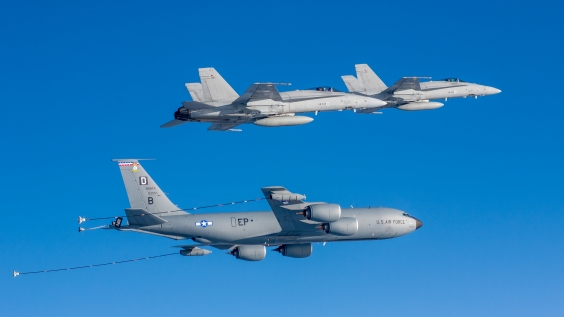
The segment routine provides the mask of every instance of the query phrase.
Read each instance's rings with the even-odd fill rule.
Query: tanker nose
[[[416,219],[415,218],[416,222],[416,230],[420,228],[423,224],[420,220]]]

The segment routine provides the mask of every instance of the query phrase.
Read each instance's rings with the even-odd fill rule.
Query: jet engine
[[[430,110],[439,108],[443,106],[444,106],[444,104],[439,102],[409,102],[411,103],[404,104],[397,107],[398,109],[406,111],[407,111]]]
[[[306,243],[308,244],[288,244],[282,245],[272,251],[276,251],[280,253],[284,256],[296,258],[302,258],[309,257],[312,253],[312,247],[311,243]]]
[[[347,236],[354,235],[358,230],[358,222],[356,218],[350,217],[343,217],[337,221],[330,223],[326,223],[317,227],[318,228],[324,230],[326,233],[336,235],[343,236]]]
[[[265,246],[261,245],[243,245],[237,247],[227,254],[231,254],[238,259],[249,261],[259,261],[264,259],[266,255],[266,250]]]
[[[301,214],[309,220],[326,223],[330,222],[334,222],[340,219],[341,213],[341,207],[337,204],[315,204],[307,206],[303,211],[296,213]]]

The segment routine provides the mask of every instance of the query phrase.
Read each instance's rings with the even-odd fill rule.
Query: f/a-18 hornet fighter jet
[[[281,186],[265,187],[261,189],[272,210],[259,212],[205,213],[197,214],[190,214],[174,205],[140,164],[138,159],[117,159],[131,206],[125,210],[127,221],[119,217],[107,228],[123,231],[131,231],[156,235],[177,240],[192,240],[196,243],[180,245],[180,254],[187,256],[202,256],[211,253],[206,246],[224,250],[238,259],[250,261],[258,261],[265,259],[267,247],[287,257],[304,258],[312,254],[312,243],[390,239],[411,233],[422,226],[421,221],[400,210],[389,208],[342,208],[337,204],[318,202],[305,202],[305,195],[293,193]],[[79,217],[79,223],[85,220]]]
[[[411,111],[436,109],[441,107],[445,104],[438,102],[430,102],[430,100],[444,99],[461,97],[464,98],[471,96],[476,97],[497,94],[501,92],[499,89],[487,86],[466,82],[457,78],[448,78],[443,80],[420,82],[420,77],[403,77],[390,87],[387,87],[383,82],[372,70],[367,64],[355,64],[357,78],[351,75],[341,76],[349,91],[377,98],[386,102],[387,104],[380,108],[397,108],[401,110]],[[376,109],[363,109],[356,112],[363,113],[370,113]]]
[[[161,126],[163,128],[172,127],[189,122],[208,122],[212,123],[208,130],[227,131],[241,131],[233,128],[241,124],[252,123],[261,126],[269,127],[299,125],[314,121],[311,117],[294,115],[298,113],[328,111],[342,110],[347,109],[351,110],[378,109],[387,103],[368,96],[345,93],[329,87],[319,87],[311,89],[291,91],[279,93],[275,85],[286,85],[273,83],[256,83],[250,86],[243,95],[239,96],[214,68],[199,68],[200,83],[187,83],[186,87],[194,101],[183,102],[181,107],[173,114],[175,119]]]

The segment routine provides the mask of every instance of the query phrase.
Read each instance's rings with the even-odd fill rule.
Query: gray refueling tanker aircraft
[[[403,77],[390,87],[387,87],[383,82],[372,70],[367,64],[355,64],[357,78],[351,75],[341,76],[349,91],[352,92],[373,97],[384,101],[388,104],[379,108],[395,108],[408,111],[425,110],[437,109],[445,104],[438,102],[430,102],[430,100],[454,98],[460,97],[464,98],[472,96],[476,97],[497,94],[502,91],[492,87],[466,82],[456,78],[448,78],[444,80],[434,81],[420,82],[419,79],[424,77]],[[371,109],[361,109],[356,113],[369,113],[379,109],[369,108]]]
[[[207,130],[226,131],[241,131],[233,128],[241,124],[252,123],[261,126],[269,127],[299,125],[311,122],[313,118],[305,116],[294,116],[298,113],[329,111],[378,109],[385,105],[383,101],[367,96],[347,93],[339,91],[330,87],[319,87],[311,89],[283,92],[279,93],[275,85],[288,85],[276,83],[256,83],[250,86],[243,95],[239,96],[214,68],[199,68],[200,83],[189,83],[185,84],[193,100],[184,102],[173,115],[175,119],[162,125],[161,128],[169,128],[189,122],[209,122],[213,124]]]
[[[304,202],[305,195],[293,193],[282,187],[263,187],[262,191],[272,210],[260,212],[240,212],[189,214],[172,203],[140,164],[138,159],[116,159],[122,175],[131,207],[125,210],[127,221],[123,221],[123,217],[117,217],[108,228],[123,231],[130,231],[151,234],[178,240],[191,239],[197,244],[181,245],[180,254],[186,256],[203,256],[212,252],[200,247],[208,246],[224,250],[241,260],[254,261],[264,260],[267,246],[287,257],[302,258],[310,256],[312,252],[312,242],[330,242],[390,239],[411,233],[422,226],[422,222],[403,211],[390,208],[355,208],[345,209],[336,204],[317,202]],[[79,223],[83,222],[84,218],[79,217]]]

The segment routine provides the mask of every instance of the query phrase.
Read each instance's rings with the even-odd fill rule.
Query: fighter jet
[[[430,102],[430,100],[444,99],[461,97],[464,98],[473,96],[476,97],[497,94],[501,92],[499,89],[487,86],[466,82],[457,78],[449,78],[442,80],[421,82],[420,79],[425,77],[403,77],[390,87],[387,87],[383,82],[372,70],[367,64],[355,64],[357,78],[351,75],[341,76],[349,91],[373,97],[388,103],[380,108],[395,108],[406,111],[427,110],[441,108],[444,104],[440,102]],[[369,109],[362,109],[356,113],[370,113],[377,109],[371,108]]]
[[[190,122],[209,122],[213,124],[207,130],[226,131],[241,131],[234,128],[241,124],[252,123],[261,126],[269,127],[299,125],[311,122],[313,118],[306,116],[295,116],[298,113],[330,111],[378,109],[387,103],[368,96],[345,93],[331,87],[318,87],[310,89],[285,92],[280,93],[276,87],[279,83],[256,83],[250,86],[243,95],[239,96],[214,68],[199,68],[200,83],[189,83],[185,84],[193,100],[184,102],[180,108],[174,113],[174,120],[162,125],[161,128],[167,128]]]
[[[387,239],[399,237],[410,233],[422,227],[422,222],[403,211],[390,208],[342,208],[337,204],[321,202],[305,202],[305,195],[293,193],[283,187],[276,186],[261,188],[262,192],[270,207],[271,211],[251,212],[207,213],[191,214],[173,204],[140,164],[138,159],[116,159],[120,169],[131,207],[125,210],[125,217],[117,217],[107,229],[145,233],[178,240],[193,240],[191,244],[180,245],[180,254],[186,256],[204,256],[212,252],[204,247],[211,247],[223,250],[240,260],[255,261],[264,260],[268,247],[286,257],[303,258],[310,256],[312,252],[312,243]],[[79,217],[79,223],[83,222],[85,218]]]

